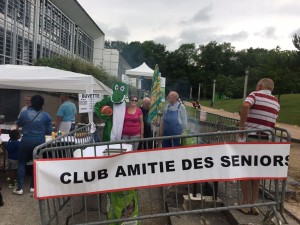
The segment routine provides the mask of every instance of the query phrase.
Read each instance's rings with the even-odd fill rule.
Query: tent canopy
[[[78,73],[56,69],[48,67],[33,66],[19,65],[0,65],[0,89],[17,89],[30,90],[45,91],[54,92],[77,93],[88,93],[92,91],[95,93],[99,93],[104,95],[108,95],[112,94],[112,90],[101,82],[90,75],[86,75]]]
[[[154,71],[150,68],[149,68],[145,62],[143,64],[138,67],[134,68],[135,69],[126,70],[126,75],[128,75],[130,77],[136,78],[140,78],[142,77],[146,79],[152,79]]]

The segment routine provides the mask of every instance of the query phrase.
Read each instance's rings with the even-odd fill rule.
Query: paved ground
[[[3,187],[2,193],[4,197],[5,202],[5,206],[0,208],[0,225],[11,225],[26,224],[35,225],[40,224],[40,219],[38,202],[35,200],[29,192],[29,181],[27,178],[25,192],[23,196],[17,196],[12,194],[11,189],[7,188],[7,183],[5,179],[5,175],[1,170],[0,175],[0,187]],[[222,110],[203,107],[205,111],[228,117],[233,118],[239,119],[239,115],[234,113],[226,112]],[[293,138],[300,139],[300,128],[291,125],[283,124],[277,124],[277,126],[284,128],[291,132]],[[286,207],[291,207],[290,210],[296,216],[300,218],[299,213],[299,199],[287,202]],[[159,225],[168,223],[165,221],[155,221],[155,224]],[[226,221],[221,223],[226,225]],[[161,196],[156,195],[158,199]],[[213,218],[216,216],[214,214]],[[289,223],[294,224],[295,223]]]

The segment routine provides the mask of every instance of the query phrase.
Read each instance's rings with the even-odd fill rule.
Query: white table
[[[8,142],[10,138],[9,139],[9,134],[1,134],[0,137],[3,143],[4,142]]]
[[[98,146],[92,147],[94,146],[88,147],[85,149],[84,150],[78,149],[74,151],[73,156],[74,158],[89,157],[95,157],[95,147],[96,149],[96,156],[105,156],[108,154],[105,154],[105,150],[108,149],[108,146],[106,145],[102,145],[104,146]],[[128,144],[122,144],[122,149],[124,149],[127,151],[125,152],[132,151],[132,145]],[[112,149],[119,149],[121,148],[121,144],[111,144],[113,145],[109,145],[109,148]]]
[[[7,143],[9,140],[10,139],[9,134],[1,134],[0,137],[2,141],[2,142]],[[5,171],[6,157],[6,149],[4,152],[3,166],[2,170]],[[52,140],[52,137],[47,135],[46,137],[45,135],[46,142]],[[30,162],[27,163],[27,165],[31,165],[33,164],[31,160]]]
[[[8,142],[10,138],[9,139],[9,134],[1,134],[0,137],[3,143],[4,142]],[[46,142],[52,140],[52,137],[49,135],[47,135],[45,136]]]

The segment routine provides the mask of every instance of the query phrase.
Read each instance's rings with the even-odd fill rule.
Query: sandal
[[[251,210],[252,214],[255,215],[259,215],[259,211],[257,207],[252,207]]]
[[[243,208],[238,208],[236,209],[244,214],[249,215],[253,212],[252,211],[251,208],[247,207]],[[237,203],[233,204],[236,206],[239,206],[239,204]]]
[[[237,210],[243,213],[243,214],[250,215],[252,211],[250,211],[252,210],[248,207],[244,208],[238,208]]]

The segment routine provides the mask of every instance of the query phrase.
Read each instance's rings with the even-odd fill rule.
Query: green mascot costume
[[[126,108],[125,98],[128,92],[128,87],[126,83],[118,82],[113,84],[113,92],[112,96],[107,96],[101,101],[96,103],[94,109],[97,116],[105,121],[105,124],[103,132],[103,141],[117,141],[121,140],[123,126]],[[134,190],[111,193],[108,196],[108,219],[112,220],[113,219],[130,218],[138,216],[138,210],[137,191]],[[122,223],[123,222],[112,223],[109,225],[120,225],[124,224],[129,225],[137,225],[141,223],[138,221],[130,221]]]
[[[126,107],[125,97],[127,96],[128,88],[127,84],[120,82],[118,82],[113,84],[113,95],[105,97],[102,101],[96,103],[94,109],[97,116],[105,121],[105,126],[103,132],[103,141],[117,141],[121,140],[123,125]],[[112,113],[109,112],[109,109],[106,113],[107,106],[108,106],[112,109]]]

